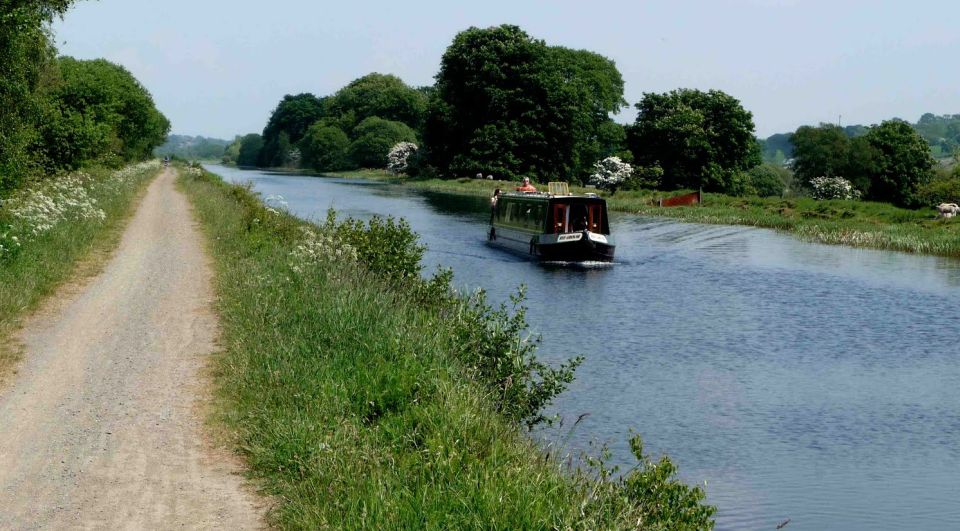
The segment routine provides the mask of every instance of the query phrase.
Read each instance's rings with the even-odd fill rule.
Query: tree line
[[[515,180],[527,175],[540,182],[557,181],[587,182],[595,163],[611,155],[637,162],[639,174],[652,176],[658,186],[669,189],[695,186],[718,191],[732,190],[750,179],[746,172],[760,163],[760,150],[755,140],[752,116],[736,99],[719,91],[678,90],[665,94],[646,94],[637,105],[639,115],[634,125],[624,126],[610,117],[626,107],[623,78],[612,60],[594,52],[549,45],[513,25],[469,29],[459,33],[444,53],[432,87],[411,87],[395,76],[375,73],[359,78],[332,95],[319,97],[308,93],[285,96],[275,108],[262,133],[241,136],[227,149],[225,160],[244,166],[295,166],[323,171],[385,166],[389,149],[399,142],[415,142],[420,147],[406,169],[409,174],[450,178],[480,174]]]
[[[610,117],[626,107],[623,78],[612,60],[594,52],[549,45],[513,25],[471,29],[458,33],[441,58],[433,86],[412,88],[393,75],[372,73],[325,97],[307,93],[285,96],[275,108],[262,133],[239,137],[226,151],[225,160],[244,166],[309,168],[322,171],[385,167],[391,146],[409,141],[419,145],[404,167],[407,175],[450,178],[489,174],[504,180],[530,177],[536,181],[598,182],[597,168],[628,168],[629,177],[619,179],[618,188],[694,189],[738,195],[782,196],[786,194],[824,196],[814,190],[814,178],[843,179],[840,189],[856,190],[856,196],[913,207],[930,198],[921,191],[936,178],[928,144],[915,128],[896,119],[873,127],[802,127],[795,132],[758,140],[752,115],[736,98],[718,90],[679,89],[663,93],[645,93],[635,105],[638,114],[633,124],[621,125]],[[926,116],[920,121],[932,127],[941,122]],[[770,161],[770,148],[779,150],[779,161]],[[783,167],[788,153],[793,167]]]
[[[93,164],[114,166],[150,157],[154,147],[163,142],[170,127],[169,121],[157,109],[149,92],[123,67],[104,60],[81,60],[57,56],[49,26],[55,17],[63,15],[74,1],[70,0],[47,0],[26,2],[3,0],[0,12],[0,194],[6,193],[27,181]]]

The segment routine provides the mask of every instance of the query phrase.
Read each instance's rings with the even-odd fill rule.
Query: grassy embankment
[[[118,171],[95,169],[39,182],[13,193],[0,208],[0,380],[11,371],[20,355],[18,347],[9,339],[21,318],[37,307],[40,302],[66,280],[86,276],[96,272],[115,247],[125,223],[145,186],[158,173],[159,163],[155,162]]]
[[[743,225],[775,229],[792,233],[807,241],[925,254],[960,257],[960,221],[938,219],[933,208],[914,210],[898,208],[889,204],[863,201],[818,201],[807,198],[781,198],[734,197],[721,194],[704,193],[704,205],[691,207],[658,208],[655,200],[683,192],[622,191],[612,195],[603,193],[611,210],[651,216],[669,217],[695,223]],[[356,172],[337,172],[330,174],[341,177],[374,178],[403,184],[417,189],[466,195],[489,196],[495,187],[511,191],[517,183],[471,179],[439,180],[398,179],[383,170],[363,170]],[[573,187],[573,191],[582,192],[588,189]]]
[[[248,189],[228,185],[212,174],[195,169],[184,172],[180,182],[194,204],[214,257],[222,349],[214,363],[218,424],[225,426],[263,489],[280,501],[270,517],[273,524],[287,528],[348,528],[406,529],[417,528],[634,528],[706,528],[713,510],[700,504],[703,493],[676,482],[668,459],[654,465],[646,460],[620,482],[601,478],[605,474],[570,470],[557,449],[547,454],[526,435],[525,421],[535,420],[543,405],[563,385],[565,372],[538,365],[523,334],[522,314],[492,310],[479,300],[470,302],[449,291],[449,277],[421,280],[416,239],[406,226],[385,221],[362,224],[329,220],[320,227],[265,207]]]

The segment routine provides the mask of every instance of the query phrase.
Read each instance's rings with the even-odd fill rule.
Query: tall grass
[[[146,183],[157,174],[159,163],[129,167],[120,171],[96,169],[44,181],[15,192],[0,206],[0,376],[9,371],[19,355],[9,337],[21,318],[56,290],[58,286],[77,272],[78,263],[85,262],[88,270],[94,270],[108,251],[114,248],[125,220],[131,211],[134,200],[144,189]]]
[[[710,527],[713,508],[701,505],[704,493],[675,481],[670,460],[653,463],[636,447],[641,460],[637,470],[619,480],[601,467],[585,471],[570,469],[560,457],[544,453],[527,435],[525,424],[536,422],[543,405],[569,381],[570,367],[553,369],[538,363],[525,336],[522,312],[492,309],[481,298],[463,299],[449,292],[449,274],[421,281],[418,266],[406,260],[418,251],[404,224],[380,220],[369,226],[347,221],[314,225],[262,206],[248,189],[227,185],[206,172],[198,177],[185,174],[180,181],[196,207],[215,261],[222,350],[215,362],[218,419],[233,432],[233,441],[265,490],[279,501],[271,516],[273,524],[287,528],[456,529],[635,528],[690,529]]]

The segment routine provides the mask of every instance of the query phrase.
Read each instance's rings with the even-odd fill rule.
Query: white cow
[[[940,217],[947,218],[951,218],[960,213],[960,206],[955,203],[940,203],[936,208],[938,211]]]

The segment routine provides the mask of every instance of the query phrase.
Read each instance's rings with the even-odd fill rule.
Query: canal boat
[[[574,195],[570,193],[565,183],[549,183],[549,192],[508,192],[500,194],[493,207],[488,238],[491,244],[541,261],[582,262],[598,261],[609,262],[614,259],[615,243],[610,231],[606,202],[595,194]]]

